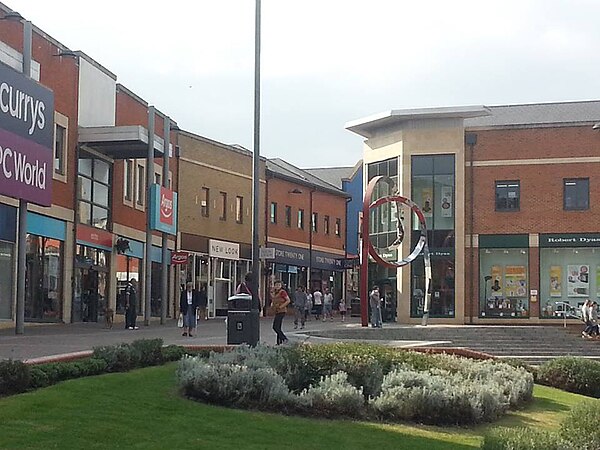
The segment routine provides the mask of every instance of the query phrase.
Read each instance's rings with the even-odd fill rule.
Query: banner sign
[[[157,184],[151,184],[151,197],[150,212],[151,214],[150,229],[160,231],[174,235],[177,233],[177,193],[172,191]]]
[[[567,265],[567,281],[568,297],[589,297],[589,265]]]
[[[275,259],[275,248],[261,247],[259,249],[259,259],[267,260],[268,259]]]
[[[0,194],[45,206],[51,206],[52,201],[51,193],[53,165],[54,123],[54,94],[50,90],[8,66],[0,63]]]
[[[189,252],[179,251],[175,251],[171,253],[171,265],[178,265],[187,264],[189,256]]]
[[[587,234],[540,234],[539,239],[539,247],[600,247],[600,233],[589,233]]]
[[[111,233],[101,229],[78,224],[76,231],[76,237],[77,243],[84,245],[107,250],[112,252],[113,246],[113,236]]]
[[[550,266],[550,297],[562,297],[562,266]]]

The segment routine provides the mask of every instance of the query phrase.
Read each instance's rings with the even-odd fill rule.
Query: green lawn
[[[181,398],[176,391],[174,379],[175,364],[160,367],[138,370],[124,374],[112,374],[69,381],[31,393],[0,399],[0,448],[21,449],[55,448],[66,449],[114,448],[173,449],[200,448],[221,449],[225,448],[248,449],[365,449],[467,449],[477,448],[488,425],[469,428],[444,428],[427,426],[389,425],[359,422],[316,420],[214,407]],[[584,397],[536,385],[534,403],[527,409],[513,413],[496,423],[507,426],[531,426],[553,428],[575,403],[581,401]]]

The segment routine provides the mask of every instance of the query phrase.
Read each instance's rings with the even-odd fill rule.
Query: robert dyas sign
[[[53,162],[54,94],[33,80],[5,65],[0,62],[0,194],[45,206],[51,206],[51,194]]]

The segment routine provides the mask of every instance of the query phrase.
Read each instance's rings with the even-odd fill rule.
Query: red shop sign
[[[186,252],[180,251],[176,252],[172,252],[171,255],[171,264],[174,265],[187,264],[189,256],[190,255]]]
[[[173,191],[162,187],[160,189],[160,203],[159,207],[160,215],[160,222],[167,225],[171,226],[173,225],[174,211]]]

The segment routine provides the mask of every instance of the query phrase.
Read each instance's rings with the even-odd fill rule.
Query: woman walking
[[[285,344],[288,340],[282,329],[282,322],[287,312],[287,307],[290,303],[290,299],[286,291],[282,287],[282,282],[280,280],[275,281],[273,290],[271,294],[271,307],[275,315],[273,322],[273,330],[275,331],[277,338],[277,345]]]

